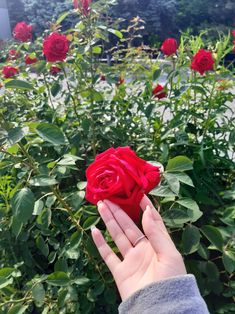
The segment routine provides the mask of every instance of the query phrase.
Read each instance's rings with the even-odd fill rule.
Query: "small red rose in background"
[[[17,68],[10,66],[4,66],[2,70],[2,75],[3,73],[4,78],[9,78],[13,77],[19,73]]]
[[[56,76],[61,70],[59,67],[55,66],[51,66],[50,70],[50,74],[53,74],[51,75]]]
[[[191,69],[192,69],[198,72],[202,75],[207,71],[213,70],[215,61],[214,60],[211,52],[204,49],[200,49],[194,56],[191,65]]]
[[[160,183],[160,168],[153,165],[138,157],[133,150],[128,147],[119,147],[117,148],[111,148],[96,156],[95,160],[86,170],[87,183],[86,192],[86,199],[93,204],[97,204],[99,200],[107,199],[119,205],[134,221],[138,221],[140,214],[140,202],[144,194],[149,192]]]
[[[66,36],[60,34],[56,32],[54,32],[45,38],[43,44],[43,52],[46,57],[47,61],[49,62],[64,61],[66,57],[69,50],[69,42]]]
[[[25,63],[28,65],[36,63],[38,61],[36,57],[30,57],[30,55],[26,55],[25,58]]]
[[[90,5],[92,2],[92,0],[74,0],[74,8],[79,10],[84,16],[87,16],[89,14],[90,10]]]
[[[172,38],[167,38],[169,39],[166,39],[163,43],[161,47],[161,51],[166,55],[169,56],[176,53],[177,49],[178,49],[178,45],[176,39]]]
[[[15,60],[19,58],[20,57],[20,53],[16,50],[15,49],[11,49],[10,51],[9,49],[9,59],[11,60]]]
[[[153,94],[155,98],[161,99],[167,97],[166,91],[165,93],[164,91],[164,87],[161,85],[159,84],[153,89],[152,94]]]
[[[23,21],[18,23],[17,23],[13,31],[13,37],[18,40],[22,42],[26,42],[32,38],[32,27],[33,26],[29,25]]]
[[[232,29],[232,34],[235,38],[235,29],[233,31]]]
[[[102,81],[106,81],[106,77],[103,73],[101,76],[100,74],[100,80]]]

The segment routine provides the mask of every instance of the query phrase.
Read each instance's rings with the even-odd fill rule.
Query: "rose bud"
[[[163,43],[161,47],[161,51],[166,55],[169,56],[176,53],[178,47],[177,42],[174,38],[169,38],[167,39],[163,42]]]
[[[161,85],[159,84],[153,89],[152,94],[154,95],[154,99],[155,98],[161,99],[167,97],[166,91],[165,93],[164,91],[164,87]]]

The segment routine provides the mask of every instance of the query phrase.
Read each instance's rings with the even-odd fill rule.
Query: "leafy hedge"
[[[0,313],[117,313],[117,307],[120,301],[112,278],[92,242],[89,229],[93,225],[98,225],[111,246],[115,248],[97,212],[96,208],[85,201],[85,170],[97,153],[113,146],[130,146],[143,158],[152,162],[160,162],[164,167],[161,186],[151,192],[153,202],[159,207],[164,220],[177,246],[184,256],[188,271],[195,274],[202,294],[212,313],[233,313],[235,309],[234,302],[235,282],[234,278],[235,262],[234,237],[235,198],[234,165],[235,122],[231,103],[234,99],[234,69],[223,66],[223,56],[233,48],[230,35],[224,35],[215,46],[210,45],[215,61],[215,69],[202,76],[190,70],[191,57],[204,45],[201,36],[195,37],[182,36],[176,57],[169,57],[166,62],[152,59],[141,47],[131,48],[132,36],[138,33],[138,19],[133,21],[128,30],[120,32],[103,21],[104,0],[94,3],[92,12],[66,34],[71,42],[67,61],[55,64],[61,70],[56,76],[50,73],[51,64],[42,59],[42,38],[38,38],[34,43],[13,44],[20,54],[19,58],[10,61],[19,69],[18,77],[2,80],[3,86],[0,91],[0,207],[1,232],[0,243]],[[118,38],[118,47],[113,47],[114,57],[118,60],[124,55],[122,63],[116,62],[110,67],[98,60],[110,33]],[[158,83],[164,82],[167,97],[160,100],[153,96],[152,89]],[[33,52],[40,60],[32,65],[24,65],[24,55]],[[6,55],[1,67],[8,63]]]

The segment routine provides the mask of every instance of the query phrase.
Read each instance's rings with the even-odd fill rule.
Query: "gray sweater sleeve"
[[[119,314],[208,314],[209,312],[205,303],[201,296],[194,276],[192,275],[186,275],[174,277],[151,284],[136,292],[126,300],[119,305]]]

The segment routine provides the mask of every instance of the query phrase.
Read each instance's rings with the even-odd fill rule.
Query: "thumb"
[[[167,231],[167,230],[160,215],[156,210],[155,208],[151,208],[148,204],[143,214],[142,223],[143,229],[155,252],[159,255],[168,256],[175,255],[177,251],[177,250]]]

